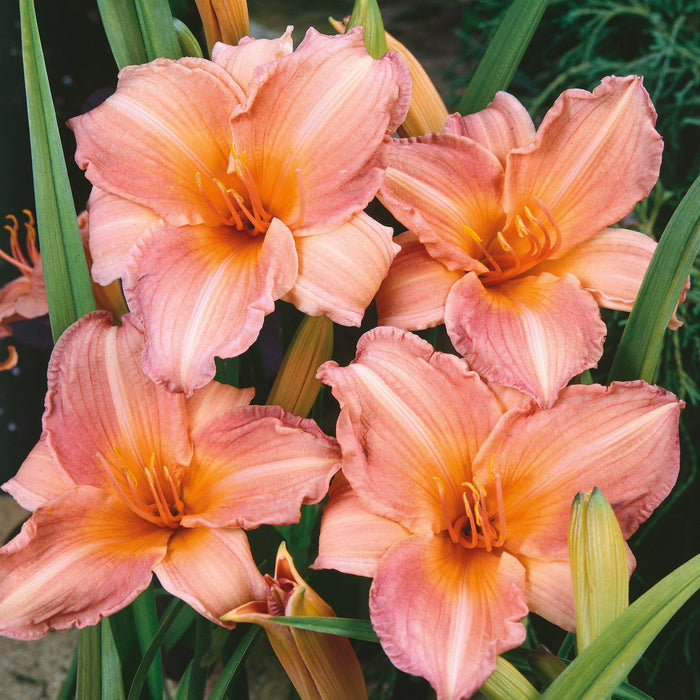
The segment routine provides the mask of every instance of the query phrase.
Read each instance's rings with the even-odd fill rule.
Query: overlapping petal
[[[445,309],[446,328],[454,345],[475,370],[490,380],[516,388],[532,396],[543,406],[552,405],[559,391],[573,376],[596,364],[602,353],[606,329],[593,298],[571,274],[558,278],[548,273],[511,280],[492,287],[484,287],[475,273],[470,273],[458,281],[449,292]]]
[[[397,53],[391,52],[376,61],[365,52],[361,29],[330,37],[309,29],[304,40],[293,54],[283,60],[262,65],[256,70],[254,83],[250,86],[248,107],[233,117],[231,123],[234,144],[239,152],[245,151],[247,165],[257,185],[260,197],[270,213],[288,223],[298,236],[332,229],[366,206],[374,196],[382,180],[384,167],[384,143],[405,116],[410,98],[410,81],[407,68]]]
[[[472,228],[482,240],[488,240],[505,221],[501,207],[501,194],[503,183],[503,170],[496,157],[476,142],[450,134],[433,134],[422,137],[392,141],[389,154],[389,166],[378,197],[399,221],[416,234],[430,254],[451,270],[484,272],[487,268],[477,260],[480,256],[478,245],[464,227]]]
[[[391,325],[407,330],[416,330],[435,326],[444,322],[445,306],[448,294],[453,284],[462,277],[463,272],[450,270],[438,260],[429,255],[425,247],[412,232],[408,231],[393,238],[401,247],[377,293],[376,302],[380,325]]]
[[[115,498],[106,498],[102,490],[89,486],[81,486],[67,491],[40,508],[24,526],[22,533],[0,551],[0,564],[3,574],[0,584],[0,634],[23,639],[34,639],[43,636],[50,629],[65,629],[74,625],[82,627],[96,624],[100,619],[126,606],[150,583],[152,567],[163,558],[171,531],[135,518],[121,501]]]
[[[236,82],[243,93],[247,93],[256,68],[260,65],[288,55],[292,52],[292,28],[290,25],[280,38],[268,39],[253,39],[249,37],[243,37],[237,46],[231,46],[225,43],[217,42],[212,49],[212,61],[224,68]]]
[[[54,349],[48,371],[48,390],[44,423],[48,445],[63,468],[76,483],[103,486],[110,482],[102,465],[121,461],[145,466],[152,457],[158,464],[176,465],[189,464],[193,449],[183,425],[187,424],[184,395],[173,394],[158,387],[145,376],[141,369],[142,334],[130,317],[125,317],[122,328],[112,327],[109,315],[99,312],[85,317],[66,330]]]
[[[299,521],[301,504],[319,502],[327,492],[330,479],[340,465],[340,455],[336,441],[324,435],[312,420],[299,418],[273,406],[239,408],[235,413],[223,414],[208,421],[191,434],[196,447],[193,463],[183,482],[187,512],[181,523],[187,528],[197,525],[255,527],[263,523],[282,525]]]
[[[366,509],[341,472],[334,479],[330,487],[328,504],[324,507],[319,542],[319,554],[313,565],[314,568],[330,568],[347,573],[370,577],[375,575],[378,562],[383,555],[394,543],[411,535],[409,531],[400,524]],[[347,537],[349,532],[362,534],[362,536]]]
[[[470,477],[470,462],[501,413],[498,401],[475,373],[457,358],[436,353],[429,344],[416,337],[392,328],[380,327],[364,335],[358,344],[356,359],[348,368],[339,368],[333,361],[322,365],[317,376],[332,387],[341,407],[337,428],[338,439],[343,447],[343,471],[360,496],[363,505],[376,513],[401,523],[415,532],[426,534],[445,529],[435,477],[445,485],[449,512],[460,508],[461,497],[452,487]]]
[[[144,235],[139,241],[128,269],[124,290],[129,306],[144,321],[147,343],[143,361],[145,372],[174,391],[184,391],[188,394],[207,383],[215,374],[214,356],[231,357],[244,352],[256,339],[266,314],[274,309],[274,301],[292,287],[297,274],[296,254],[291,233],[281,221],[274,220],[266,234],[258,237],[239,235],[224,227],[212,228],[202,226],[170,229],[163,235]]]
[[[663,143],[654,128],[656,114],[639,76],[606,77],[592,93],[578,89],[564,91],[546,115],[532,143],[510,153],[507,160],[503,207],[511,214],[521,213],[527,205],[538,215],[537,199],[543,202],[556,222],[563,241],[555,255],[560,256],[579,243],[625,216],[637,202],[646,197],[658,178]]]
[[[462,116],[456,113],[448,116],[445,123],[445,132],[459,135],[477,141],[497,157],[501,164],[505,168],[508,153],[512,150],[526,145],[535,138],[535,128],[531,118],[521,102],[508,93],[499,90],[488,107],[473,114]]]
[[[121,71],[117,92],[94,110],[70,120],[69,125],[75,132],[77,141],[76,160],[94,186],[149,208],[174,226],[205,223],[218,226],[220,219],[206,204],[196,182],[197,172],[206,180],[226,174],[231,142],[229,118],[233,109],[245,99],[244,93],[227,72],[213,62],[196,58],[185,58],[178,61],[158,59],[148,64],[128,67]]]
[[[219,624],[223,624],[219,618],[232,607],[265,595],[265,588],[252,556],[246,534],[242,529],[234,528],[182,527],[174,534],[168,546],[167,555],[154,567],[154,571],[163,587],[176,596],[184,600],[202,615]]]
[[[40,439],[22,464],[17,474],[2,486],[2,489],[9,493],[19,505],[29,511],[35,510],[50,500],[76,485],[74,481],[55,459],[49,448],[44,434]]]
[[[292,303],[301,311],[309,315],[325,315],[335,322],[344,325],[360,325],[366,308],[370,304],[387,272],[398,248],[392,241],[392,229],[383,226],[361,211],[352,217],[349,221],[321,234],[297,237],[295,241],[299,267],[296,282],[283,299]]]
[[[559,276],[570,273],[577,277],[584,288],[591,292],[599,306],[606,308],[630,311],[635,301],[643,279],[657,244],[652,238],[636,231],[625,229],[605,229],[596,235],[573,248],[561,258],[545,261],[532,271],[547,271]],[[672,329],[676,329],[682,325],[674,314],[668,326]]]
[[[619,520],[623,535],[627,539],[669,493],[678,475],[678,420],[681,403],[668,391],[638,382],[614,383],[609,387],[575,385],[563,389],[556,404],[547,410],[526,415],[520,412],[506,413],[473,465],[477,477],[487,479],[493,454],[493,469],[500,471],[503,482],[504,509],[507,514],[507,547],[509,551],[540,559],[567,559],[567,530],[571,504],[576,493],[590,491],[596,485],[607,498]]]
[[[524,593],[524,569],[516,559],[505,552],[497,556],[478,551],[468,552],[446,538],[429,538],[412,537],[395,544],[381,560],[370,591],[370,612],[373,625],[389,658],[401,670],[427,678],[435,689],[439,700],[455,700],[472,695],[493,671],[497,654],[524,642],[526,629],[518,622],[527,614]]]
[[[89,216],[89,248],[92,259],[91,276],[99,284],[105,285],[123,276],[128,260],[129,251],[143,233],[153,226],[162,231],[165,222],[153,211],[149,208],[105,191],[93,186],[87,205]]]

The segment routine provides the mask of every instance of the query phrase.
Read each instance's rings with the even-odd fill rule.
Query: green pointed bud
[[[316,379],[316,373],[320,365],[331,358],[333,347],[333,322],[325,316],[307,317],[300,324],[285,355],[279,371],[267,400],[267,405],[279,405],[287,411],[303,417],[308,416],[321,387],[321,382]]]
[[[615,619],[628,607],[628,592],[629,570],[625,543],[616,517],[611,507],[599,489],[595,487],[591,493],[577,494],[572,507],[568,537],[576,622],[577,646],[579,654]]]
[[[502,657],[498,656],[496,660],[495,670],[480,689],[480,693],[489,700],[534,700],[540,697],[540,693],[530,683],[515,667]]]
[[[380,58],[388,51],[384,27],[380,11],[376,0],[355,0],[352,12],[347,27],[349,29],[361,25],[364,29],[364,41],[365,47],[370,56],[376,59]]]
[[[567,668],[567,664],[555,655],[548,649],[541,644],[538,648],[530,650],[527,655],[528,661],[538,679],[546,686],[550,685],[554,679],[562,673]]]
[[[177,18],[173,18],[173,22],[176,35],[183,56],[190,56],[202,58],[203,54],[199,43],[189,27]]]

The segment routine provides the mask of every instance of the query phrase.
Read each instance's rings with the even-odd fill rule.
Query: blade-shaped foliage
[[[37,223],[52,333],[54,341],[77,319],[95,308],[91,285],[84,254],[51,94],[36,19],[33,0],[20,0],[20,9],[23,56],[33,171]]]

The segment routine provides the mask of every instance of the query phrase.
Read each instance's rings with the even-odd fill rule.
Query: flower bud
[[[267,405],[278,405],[290,412],[303,417],[307,417],[321,388],[321,382],[316,379],[316,372],[319,366],[331,358],[333,346],[333,322],[325,316],[307,317],[300,324],[285,355],[267,400]]]
[[[499,655],[496,659],[496,666],[494,671],[481,688],[480,693],[489,700],[534,700],[541,696],[532,685],[515,667]]]
[[[209,54],[217,41],[232,45],[237,45],[241,38],[249,34],[249,21],[248,8],[246,0],[195,0],[203,24]]]
[[[577,646],[579,654],[601,633],[606,626],[620,615],[628,605],[628,590],[629,570],[626,546],[616,517],[611,507],[599,489],[595,487],[591,493],[577,495],[573,502],[568,536],[576,621]]]
[[[299,694],[303,700],[362,700],[368,698],[360,665],[348,639],[344,637],[281,625],[274,622],[272,618],[282,616],[335,617],[334,611],[305,582],[297,572],[283,542],[278,549],[274,577],[264,576],[269,590],[265,601],[254,601],[238,607],[220,618],[225,621],[256,623],[264,628],[272,647]]]
[[[381,13],[377,4],[376,0],[355,0],[354,6],[347,25],[347,29],[358,26],[362,26],[365,47],[370,56],[376,59],[381,58],[388,50]]]

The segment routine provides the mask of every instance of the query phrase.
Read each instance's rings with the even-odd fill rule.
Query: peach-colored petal
[[[408,231],[393,238],[401,247],[377,293],[376,302],[380,325],[390,325],[409,330],[419,330],[438,325],[444,322],[444,309],[448,293],[453,284],[462,277],[462,272],[450,270],[439,261],[429,255],[425,248],[413,233]]]
[[[547,560],[567,558],[567,530],[571,504],[577,493],[599,488],[617,515],[624,537],[628,538],[668,494],[676,481],[679,465],[678,421],[681,402],[664,389],[637,382],[613,383],[610,387],[575,385],[564,388],[555,406],[526,415],[516,411],[506,414],[483,447],[474,465],[475,475],[486,479],[490,468],[501,474],[507,531],[505,546],[510,552]]]
[[[254,562],[245,532],[237,528],[187,528],[181,527],[171,539],[166,557],[153,569],[160,582],[169,592],[185,601],[202,615],[219,624],[232,625],[221,622],[219,618],[231,609],[251,600],[264,598],[266,589],[261,576]]]
[[[40,439],[22,464],[16,475],[1,487],[12,496],[19,505],[30,511],[34,511],[48,501],[76,485],[74,481],[53,456],[47,445],[45,433]]]
[[[196,431],[205,423],[213,417],[231,410],[248,406],[254,397],[255,392],[253,388],[240,389],[236,387],[220,383],[216,381],[212,381],[203,387],[195,391],[192,396],[187,399],[187,407],[191,434]]]
[[[170,393],[154,385],[141,370],[142,334],[129,316],[124,316],[121,328],[113,327],[108,312],[97,312],[84,317],[64,332],[53,351],[48,372],[48,390],[44,425],[49,446],[64,469],[79,484],[105,485],[110,483],[102,465],[123,463],[147,466],[151,458],[172,468],[189,463],[192,452],[187,430],[187,418],[184,396]]]
[[[200,226],[167,229],[157,236],[145,236],[138,242],[128,269],[124,289],[129,306],[143,321],[146,333],[146,350],[143,363],[144,369],[154,380],[174,391],[184,391],[188,394],[209,382],[215,374],[214,356],[231,357],[242,353],[256,340],[265,316],[273,310],[275,301],[291,288],[298,273],[293,236],[281,221],[274,220],[264,236],[252,237],[229,229]]]
[[[16,315],[16,311],[17,301],[29,293],[31,283],[28,278],[23,275],[10,281],[0,288],[0,321],[12,321],[17,320]],[[11,335],[11,331],[5,336],[0,337],[6,337]]]
[[[494,670],[497,654],[523,643],[526,629],[519,622],[527,613],[524,595],[524,570],[518,560],[504,552],[499,555],[478,550],[467,551],[444,537],[423,538],[413,537],[394,545],[381,561],[370,591],[370,612],[372,623],[390,660],[401,670],[425,677],[435,689],[439,700],[458,700],[472,695]]]
[[[564,91],[548,112],[539,128],[534,142],[509,154],[507,163],[504,196],[505,210],[512,215],[520,213],[526,205],[538,216],[537,197],[544,203],[557,225],[562,237],[562,243],[555,255],[560,256],[579,243],[625,216],[638,201],[645,198],[657,180],[661,160],[662,140],[654,128],[656,114],[640,77],[606,77],[593,93],[577,89]]]
[[[374,297],[398,249],[392,242],[392,229],[381,225],[361,211],[345,223],[332,230],[319,234],[295,238],[295,242],[299,264],[299,273],[295,284],[283,299],[293,304],[301,311],[309,315],[325,315],[335,322],[344,325],[360,325],[366,308]]]
[[[89,248],[93,262],[90,274],[98,284],[105,285],[118,278],[124,276],[129,250],[142,234],[153,225],[162,227],[164,222],[156,213],[146,207],[100,189],[94,186],[87,203],[89,218]]]
[[[358,344],[356,361],[342,369],[333,362],[322,364],[317,376],[331,387],[341,407],[336,433],[343,451],[343,471],[367,509],[401,523],[415,533],[438,532],[446,528],[436,478],[442,482],[448,510],[451,514],[464,511],[458,484],[470,478],[470,461],[501,414],[499,403],[478,376],[456,357],[435,353],[431,345],[417,337],[394,328],[380,327],[365,334]]]
[[[558,392],[572,377],[595,364],[601,356],[606,329],[594,300],[571,275],[558,278],[548,273],[511,280],[492,287],[484,287],[474,273],[465,276],[453,286],[448,297],[445,313],[446,328],[453,344],[475,370],[490,380],[516,388],[532,396],[543,406],[551,405],[556,399]]]
[[[301,503],[316,503],[326,495],[331,477],[340,466],[340,454],[336,441],[324,435],[312,420],[300,418],[273,406],[251,406],[212,418],[192,434],[196,449],[192,467],[184,477],[182,489],[187,513],[181,523],[186,527],[198,525],[256,527],[263,523],[279,525],[298,522]]]
[[[291,56],[259,66],[250,89],[247,109],[232,118],[233,140],[239,153],[245,151],[247,165],[258,188],[261,200],[271,214],[287,222],[297,235],[317,233],[332,229],[366,206],[376,193],[383,176],[385,142],[405,116],[410,98],[410,81],[407,68],[398,54],[392,51],[376,61],[365,52],[361,29],[330,37],[309,29],[303,42]]]
[[[570,563],[568,559],[564,560],[543,560],[532,558],[519,554],[518,559],[525,568],[525,593],[528,607],[530,611],[569,631],[575,631],[575,617]]]
[[[412,534],[399,524],[372,512],[363,507],[357,495],[351,488],[343,474],[339,473],[334,479],[330,487],[328,504],[324,507],[319,540],[319,554],[312,568],[329,568],[356,575],[371,577],[375,576],[378,559],[396,542]],[[361,533],[361,536],[348,536],[348,533]]]
[[[221,220],[207,205],[197,185],[196,176],[198,171],[206,182],[215,177],[221,178],[226,174],[231,142],[229,118],[233,108],[245,99],[238,85],[224,69],[212,62],[197,58],[184,58],[177,61],[159,59],[144,65],[127,67],[120,72],[117,92],[95,109],[68,122],[75,132],[77,144],[76,161],[93,185],[147,207],[173,225],[206,223],[217,226]]]
[[[475,140],[495,155],[504,168],[509,151],[526,145],[535,138],[535,127],[527,111],[518,99],[506,92],[498,91],[489,106],[476,113],[464,116],[453,114],[447,117],[445,124],[445,132],[452,133]]]
[[[561,258],[547,261],[537,266],[536,271],[547,271],[559,276],[569,272],[579,279],[583,287],[592,293],[599,306],[606,308],[630,311],[636,298],[644,276],[657,244],[653,239],[639,232],[625,229],[605,229],[572,249]],[[668,326],[672,329],[677,329],[681,324],[674,314]]]
[[[100,619],[126,606],[150,584],[152,567],[165,555],[166,545],[172,531],[154,526],[134,516],[119,499],[107,498],[103,491],[89,486],[80,486],[62,494],[39,509],[25,525],[21,533],[0,551],[0,565],[4,574],[0,584],[0,634],[21,639],[33,639],[43,636],[50,629],[65,629],[75,625],[82,627],[96,624]]]
[[[488,241],[505,221],[501,207],[501,192],[503,181],[503,170],[496,157],[476,142],[450,134],[433,134],[413,139],[392,140],[389,152],[389,163],[379,195],[380,200],[402,224],[415,233],[431,255],[439,260],[451,270],[474,270],[480,273],[486,269],[477,259],[480,255],[478,245],[465,227],[472,229],[483,240]]]
[[[215,44],[212,50],[212,61],[224,68],[237,83],[243,93],[247,92],[250,83],[253,78],[254,70],[260,65],[288,55],[292,52],[292,28],[290,25],[278,39],[253,39],[249,37],[243,37],[237,46],[232,46],[219,42]]]

